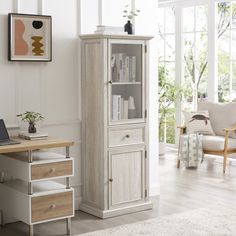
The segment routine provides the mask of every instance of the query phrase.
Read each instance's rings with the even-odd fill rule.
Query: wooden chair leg
[[[178,158],[177,163],[177,168],[180,168],[180,160]]]
[[[225,174],[227,161],[227,153],[224,153],[224,157],[223,166],[223,174]]]

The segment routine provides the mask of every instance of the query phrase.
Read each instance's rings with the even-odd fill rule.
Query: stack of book
[[[21,138],[28,140],[32,140],[45,139],[49,136],[48,135],[47,133],[39,133],[41,132],[33,133],[29,133],[26,131],[21,131],[18,136]]]
[[[118,35],[127,35],[127,32],[124,32],[124,28],[122,27],[110,26],[98,25],[96,30],[93,32],[96,34],[108,34],[108,35],[110,34],[115,35],[113,34]]]
[[[120,95],[112,95],[112,120],[117,121],[123,119],[128,119],[128,100],[124,100],[124,98]]]
[[[112,60],[111,66],[112,64],[112,77],[114,82],[135,82],[136,80],[136,57],[134,56],[129,56],[125,53],[114,53],[115,54],[112,54],[111,62]]]

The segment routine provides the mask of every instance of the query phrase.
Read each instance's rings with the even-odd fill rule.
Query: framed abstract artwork
[[[8,57],[9,61],[43,61],[48,62],[52,60],[52,16],[23,14],[9,13],[8,18],[9,16],[9,48]]]

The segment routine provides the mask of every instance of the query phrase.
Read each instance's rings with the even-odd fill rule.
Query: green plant
[[[123,11],[123,17],[127,18],[127,20],[133,20],[135,16],[139,15],[137,14],[140,13],[140,10],[136,9],[131,10],[129,9],[129,5],[127,5],[129,4],[125,5],[125,7]]]
[[[158,99],[159,105],[159,141],[163,141],[163,136],[164,138],[163,131],[164,133],[163,124],[164,124],[168,114],[173,114],[174,116],[175,105],[177,101],[182,99],[183,95],[185,95],[185,89],[179,87],[173,84],[170,80],[168,74],[168,70],[163,66],[159,66],[159,89],[158,93],[159,97]],[[169,116],[167,120],[171,120]]]
[[[35,124],[37,122],[44,119],[44,117],[39,113],[37,112],[27,111],[21,114],[18,114],[17,117],[20,117],[22,121]]]

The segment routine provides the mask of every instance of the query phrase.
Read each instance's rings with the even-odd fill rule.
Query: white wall
[[[42,122],[38,128],[49,133],[50,136],[72,139],[76,144],[71,148],[71,154],[76,158],[76,172],[75,176],[72,180],[72,184],[76,190],[76,202],[77,208],[81,193],[80,195],[81,178],[79,173],[80,163],[80,116],[79,112],[80,104],[78,73],[77,67],[78,67],[77,43],[78,27],[77,17],[78,13],[77,0],[4,0],[0,0],[0,28],[1,32],[0,49],[0,117],[4,119],[8,127],[10,127],[10,134],[16,134],[20,129],[25,129],[26,125],[16,118],[16,115],[27,110],[31,110],[40,112],[47,118]],[[17,12],[18,9],[18,13],[41,14],[51,15],[53,24],[53,57],[52,62],[47,63],[43,62],[10,62],[7,60],[8,36],[8,27],[7,14],[11,12]],[[61,148],[56,151],[65,152]]]
[[[157,22],[158,0],[149,0],[145,1],[141,0],[96,0],[94,2],[95,6],[101,4],[101,6],[97,8],[102,10],[96,14],[94,14],[93,10],[85,9],[83,7],[82,11],[87,11],[89,19],[92,19],[93,25],[92,27],[91,22],[83,22],[82,29],[82,33],[92,33],[96,29],[96,25],[100,24],[112,26],[122,26],[126,23],[126,19],[122,17],[123,15],[124,6],[128,3],[131,7],[131,4],[135,4],[137,9],[141,10],[140,14],[136,17],[135,22],[135,33],[143,35],[143,34],[156,36],[157,32]],[[150,105],[149,109],[150,135],[149,137],[150,141],[150,148],[149,146],[150,154],[150,195],[160,195],[160,188],[158,172],[158,113],[158,74],[157,65],[158,61],[157,52],[157,39],[155,38],[150,41],[150,78],[149,85],[150,89],[149,96]],[[103,15],[100,18],[101,22],[98,22],[99,14]]]

